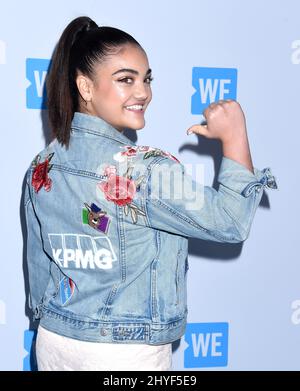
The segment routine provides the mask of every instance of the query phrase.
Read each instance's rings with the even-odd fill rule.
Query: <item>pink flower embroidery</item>
[[[139,146],[139,150],[142,152],[145,152],[149,150],[150,148],[150,146]]]
[[[142,153],[144,154],[143,159],[146,159],[152,156],[166,156],[179,163],[181,162],[175,157],[175,156],[170,153],[166,151],[161,150],[161,149],[148,146],[125,146],[122,148],[126,148],[126,151],[120,152],[121,157],[122,156],[131,157],[135,157],[137,153]]]
[[[135,224],[137,222],[138,214],[145,216],[145,213],[132,202],[137,190],[138,190],[141,183],[145,178],[145,176],[141,176],[135,180],[133,180],[131,174],[134,166],[130,166],[127,170],[124,176],[117,175],[115,166],[107,166],[104,171],[104,174],[107,175],[107,180],[99,183],[98,184],[99,189],[103,191],[106,199],[113,202],[119,206],[123,206],[125,209],[125,213],[127,216],[130,209],[132,219]]]
[[[177,162],[180,163],[180,161],[173,155],[168,152],[164,151],[164,154]]]
[[[134,156],[136,156],[137,150],[137,148],[133,147],[126,146],[127,150],[122,152],[121,151],[121,155],[124,155],[129,157]]]
[[[113,174],[111,174],[108,178],[106,182],[100,182],[98,186],[104,192],[105,196],[108,201],[112,201],[118,205],[121,206],[125,205],[131,202],[136,192],[136,187],[134,181],[124,177]]]
[[[107,175],[109,177],[111,175],[116,175],[117,170],[116,167],[117,166],[111,165],[108,166],[107,165],[104,171],[104,175]]]

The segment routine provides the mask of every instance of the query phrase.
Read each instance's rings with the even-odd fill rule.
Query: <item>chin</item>
[[[124,125],[125,127],[133,130],[137,130],[141,129],[145,127],[145,122],[144,120],[142,121],[132,121],[128,122]]]
[[[131,125],[133,126],[128,125],[127,127],[130,129],[135,130],[139,130],[144,128],[145,124],[138,126]]]

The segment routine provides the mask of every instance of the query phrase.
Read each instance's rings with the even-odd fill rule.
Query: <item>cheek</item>
[[[130,97],[130,88],[122,83],[111,83],[106,85],[102,84],[100,89],[98,88],[94,97],[94,102],[95,106],[106,112],[110,112],[119,111],[120,107],[124,106]]]
[[[123,101],[128,97],[129,93],[129,88],[125,84],[119,83],[118,84],[114,84],[112,88],[113,92],[113,93],[117,99],[119,99]]]
[[[128,92],[128,88],[121,83],[110,82],[106,83],[103,82],[95,91],[95,100],[99,103],[104,105],[109,104],[113,102],[117,103],[118,101],[123,99],[127,97]]]

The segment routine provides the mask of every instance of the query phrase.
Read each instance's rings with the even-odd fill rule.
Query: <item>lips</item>
[[[138,102],[130,104],[129,104],[124,107],[126,109],[132,111],[136,111],[141,112],[145,111],[145,101],[144,103]],[[143,108],[141,109],[129,108],[129,106],[140,106]]]
[[[144,112],[144,109],[136,109],[130,108],[132,109],[128,108],[124,108],[129,111],[140,112]]]

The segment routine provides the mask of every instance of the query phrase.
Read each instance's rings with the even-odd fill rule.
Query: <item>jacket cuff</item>
[[[273,189],[277,189],[278,187],[274,176],[273,176],[269,167],[260,170],[254,167],[254,174],[247,168],[243,165],[232,159],[223,156],[218,177],[218,182],[238,193],[248,198],[253,191],[260,192],[263,188],[267,187]]]

